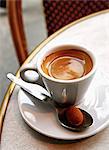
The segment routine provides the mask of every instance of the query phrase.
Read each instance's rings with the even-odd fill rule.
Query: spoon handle
[[[21,79],[19,79],[11,73],[8,73],[7,76],[8,80],[9,79],[18,85],[30,94],[38,99],[42,101],[48,101],[48,98],[49,100],[51,96],[50,95],[46,89],[45,89],[41,86],[37,84],[28,83],[24,81]]]
[[[26,83],[23,82],[23,80],[19,79],[11,73],[8,73],[7,76],[7,78],[14,82],[16,84],[21,87],[25,90],[28,91],[28,89],[26,87]]]

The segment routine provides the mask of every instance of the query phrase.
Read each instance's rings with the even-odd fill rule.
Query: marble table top
[[[62,140],[54,139],[42,135],[35,131],[26,124],[21,115],[18,106],[18,95],[19,87],[16,86],[14,90],[10,99],[3,126],[2,134],[1,139],[1,149],[4,150],[37,150],[50,150],[48,149],[55,150],[67,150],[65,149],[72,150],[102,150],[108,150],[109,148],[109,127],[106,128],[102,131],[91,137],[81,140],[75,141],[69,140],[71,141],[66,141]],[[65,37],[59,42],[63,43],[65,42],[68,35],[72,35],[72,37],[70,37],[69,43],[81,44],[83,46],[85,45],[90,48],[95,48],[102,49],[105,45],[105,48],[108,48],[109,42],[109,11],[103,12],[96,16],[89,18],[88,17],[85,21],[83,18],[83,22],[78,22],[74,24],[71,25],[59,34],[55,35],[45,41],[47,42],[49,41],[47,47],[52,46],[50,45],[54,46],[54,44],[58,44],[60,38]],[[36,59],[34,54],[34,59],[31,55],[30,60],[32,57],[31,63],[35,64],[36,63]],[[43,46],[47,44],[43,43],[42,43]],[[41,46],[40,44],[39,48],[40,50]],[[27,64],[30,61],[26,61]]]

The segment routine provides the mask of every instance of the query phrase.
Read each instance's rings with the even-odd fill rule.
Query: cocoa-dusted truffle
[[[80,110],[80,109],[73,106],[69,107],[66,111],[66,118],[69,124],[69,125],[74,126],[80,126],[83,122],[83,118],[84,120],[83,115],[83,114]]]

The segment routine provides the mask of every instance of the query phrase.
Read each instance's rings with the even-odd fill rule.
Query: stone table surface
[[[93,150],[108,150],[109,148],[109,127],[106,128],[100,132],[93,136],[86,139],[75,141],[68,141],[53,139],[50,138],[42,135],[30,128],[23,120],[18,107],[18,100],[17,102],[19,88],[16,86],[11,96],[3,126],[3,128],[1,140],[1,149],[4,150],[57,150]],[[62,44],[65,43],[69,36],[70,35],[71,36],[69,39],[69,43],[74,43],[77,45],[87,46],[89,48],[93,49],[97,49],[100,56],[101,58],[102,56],[102,52],[106,49],[108,52],[109,38],[109,11],[106,12],[91,18],[88,18],[82,22],[78,22],[78,24],[74,24],[64,31],[64,32],[59,33],[55,39],[53,34],[53,39],[50,41],[45,49],[51,47],[60,43]],[[34,57],[31,62],[31,63],[35,64],[36,62],[36,58]]]

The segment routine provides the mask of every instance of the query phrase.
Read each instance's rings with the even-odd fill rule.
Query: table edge
[[[73,26],[79,23],[88,19],[96,16],[102,14],[109,13],[109,9],[105,9],[107,10],[103,10],[92,14],[79,19],[69,24],[57,31],[53,34],[43,41],[37,46],[33,49],[29,56],[24,62],[22,65],[18,70],[16,74],[16,77],[19,77],[20,68],[23,66],[31,61],[41,48],[43,48],[47,43],[53,39],[59,34],[72,26]],[[12,81],[8,88],[3,100],[0,108],[0,141],[1,139],[1,138],[3,126],[4,121],[6,113],[10,98],[15,87],[15,85]]]

